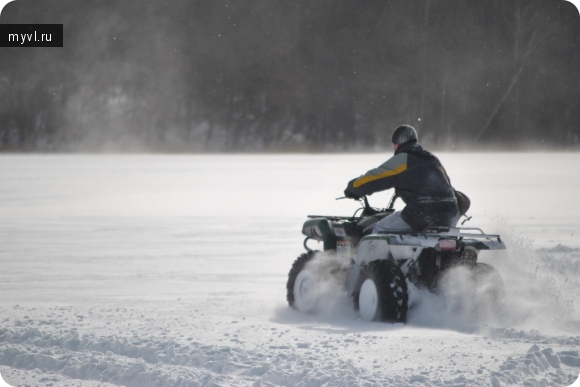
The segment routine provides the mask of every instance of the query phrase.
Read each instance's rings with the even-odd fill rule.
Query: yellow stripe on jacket
[[[403,172],[407,169],[407,162],[394,169],[386,171],[377,175],[367,175],[363,176],[355,181],[354,182],[352,187],[357,188],[367,183],[384,178],[393,176],[399,174]]]

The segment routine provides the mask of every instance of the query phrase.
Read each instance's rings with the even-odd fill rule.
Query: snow
[[[351,215],[359,205],[351,200],[339,200],[347,181],[382,163],[388,154],[315,155],[2,155],[0,164],[0,375],[11,386],[291,386],[525,386],[571,385],[580,374],[580,287],[580,205],[580,153],[444,153],[439,155],[457,188],[471,197],[473,219],[465,225],[501,235],[509,250],[481,253],[480,260],[496,267],[506,282],[510,311],[503,319],[460,315],[446,307],[439,297],[411,288],[410,299],[422,302],[409,313],[409,324],[364,323],[353,313],[350,301],[338,298],[318,315],[305,315],[288,308],[285,299],[286,278],[293,260],[303,252],[301,226],[307,214]],[[386,205],[391,193],[371,195],[371,205]]]

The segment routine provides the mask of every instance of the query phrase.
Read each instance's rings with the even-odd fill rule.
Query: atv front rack
[[[307,215],[307,218],[313,219],[318,218],[324,218],[330,221],[337,221],[350,220],[348,221],[355,219],[355,217],[351,216],[335,216],[315,215]]]
[[[307,215],[307,218],[313,219],[318,218],[324,218],[328,220],[329,221],[352,221],[359,220],[362,218],[369,216],[369,215],[362,216],[357,216],[355,212],[355,215],[351,216],[338,216],[316,215]],[[387,209],[389,208],[385,209],[376,210],[376,214],[389,214],[395,212],[395,210],[393,209]]]

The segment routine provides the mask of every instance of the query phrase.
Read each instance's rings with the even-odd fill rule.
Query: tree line
[[[194,152],[374,150],[387,144],[391,130],[402,122],[416,126],[422,143],[462,149],[497,147],[516,149],[529,146],[580,147],[580,17],[573,4],[559,0],[314,0],[174,0],[169,2],[158,0],[18,0],[5,6],[0,23],[55,23],[64,25],[64,48],[0,48],[0,151],[190,151]]]

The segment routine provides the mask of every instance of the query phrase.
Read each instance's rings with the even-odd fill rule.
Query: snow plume
[[[341,294],[344,290],[344,285],[347,273],[351,262],[338,260],[335,252],[318,252],[315,256],[306,266],[306,270],[314,272],[319,281],[317,286],[318,300],[316,310],[321,315],[332,318],[344,315],[343,304]]]
[[[314,273],[316,279],[315,298],[317,299],[316,306],[310,315],[299,313],[289,308],[285,305],[277,310],[277,318],[287,322],[290,321],[295,322],[307,320],[314,318],[318,321],[333,323],[351,321],[355,320],[351,299],[343,296],[345,291],[344,286],[347,274],[351,264],[346,260],[342,261],[336,257],[336,252],[317,252],[313,258],[305,266],[304,270]]]
[[[503,289],[496,273],[487,266],[483,265],[478,272],[466,267],[459,267],[451,269],[440,278],[437,293],[432,293],[423,288],[419,289],[408,282],[410,299],[410,308],[408,319],[409,324],[440,328],[445,328],[468,332],[474,332],[484,325],[500,323],[504,312],[504,304]],[[488,269],[486,272],[481,269]]]
[[[573,299],[578,297],[579,292],[577,279],[580,273],[580,251],[560,245],[550,249],[533,249],[533,240],[521,236],[519,231],[515,227],[509,226],[507,220],[501,220],[494,228],[502,237],[507,247],[505,251],[492,252],[481,256],[480,261],[488,262],[498,269],[505,283],[507,308],[503,323],[510,327],[517,327],[525,329],[534,328],[544,331],[566,331],[573,330],[578,331],[580,317]]]
[[[492,300],[500,294],[493,295],[493,290],[497,284],[493,276],[478,282],[478,286],[474,286],[473,277],[468,270],[460,267],[449,271],[441,280],[441,288],[437,295],[425,289],[418,289],[409,283],[410,308],[408,318],[409,324],[471,332],[478,331],[485,327],[497,327],[539,330],[546,333],[567,332],[579,333],[580,321],[580,312],[574,302],[580,295],[577,278],[580,278],[580,250],[560,245],[553,248],[534,249],[532,240],[520,235],[517,229],[509,225],[507,220],[503,219],[490,227],[494,234],[498,233],[506,245],[507,250],[489,251],[482,251],[477,262],[492,265],[503,279],[505,293],[499,306]]]

